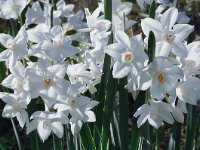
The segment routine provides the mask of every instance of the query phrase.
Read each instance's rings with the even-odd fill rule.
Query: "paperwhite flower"
[[[134,115],[134,117],[139,117],[137,121],[137,126],[140,127],[148,120],[149,124],[151,124],[154,128],[158,129],[163,123],[163,121],[169,123],[169,124],[173,124],[174,120],[171,113],[172,113],[173,109],[173,108],[170,104],[166,103],[165,103],[161,101],[149,100],[150,104],[145,104],[143,105],[139,108],[138,109]]]
[[[56,99],[58,95],[64,93],[65,89],[67,88],[68,84],[67,80],[64,79],[64,77],[66,73],[66,68],[64,64],[59,64],[51,65],[51,63],[47,60],[43,60],[39,59],[37,63],[29,63],[28,69],[26,71],[26,76],[28,80],[28,89],[27,89],[30,93],[31,98],[35,98],[39,96],[41,96],[47,105],[50,107],[54,104],[56,103]]]
[[[68,4],[66,5],[64,0],[59,0],[56,5],[57,9],[57,10],[61,10],[62,12],[62,16],[66,17],[70,16],[73,11],[74,7],[74,4]]]
[[[0,43],[7,49],[0,53],[0,61],[8,61],[9,68],[14,66],[15,65],[17,61],[22,59],[26,56],[28,52],[27,47],[27,34],[26,34],[24,26],[23,26],[18,33],[15,38],[7,34],[1,33],[0,36]]]
[[[34,113],[33,113],[31,117],[31,119],[34,119],[28,124],[27,129],[27,134],[28,134],[34,130],[37,129],[39,136],[43,142],[48,138],[51,133],[52,132],[56,134],[59,138],[62,138],[64,130],[62,124],[67,124],[69,121],[67,116],[62,113],[54,113],[43,111],[38,111]]]
[[[45,23],[45,19],[46,19],[44,15],[44,12],[43,12],[39,2],[35,2],[33,3],[31,8],[28,8],[28,9],[26,13],[26,20],[25,22],[26,26],[31,25],[29,24],[34,24]]]
[[[128,35],[123,31],[117,31],[115,35],[115,37],[118,43],[111,44],[104,48],[106,53],[107,53],[114,58],[115,62],[116,61],[113,67],[113,71],[112,73],[114,78],[122,78],[126,76],[130,73],[134,71],[136,73],[140,70],[146,65],[148,61],[148,57],[144,51],[144,47],[143,46],[140,42],[136,36],[134,36],[129,39]]]
[[[178,10],[175,8],[170,8],[166,11],[165,11],[161,18],[160,22],[156,20],[149,18],[143,19],[141,23],[142,29],[144,33],[147,37],[146,36],[146,40],[148,39],[149,33],[151,30],[154,34],[156,39],[156,49],[155,56],[162,56],[167,57],[170,52],[172,51],[175,55],[180,57],[184,57],[187,55],[187,51],[185,46],[183,43],[183,42],[187,37],[194,29],[194,27],[190,25],[186,24],[178,24],[174,25],[177,20],[178,14]]]
[[[93,75],[89,70],[88,72],[86,64],[80,63],[78,64],[72,65],[68,65],[67,70],[67,74],[71,83],[74,84],[78,82],[82,82],[81,83],[85,82],[85,80],[90,80],[94,79]],[[74,71],[75,70],[77,71]]]
[[[14,92],[16,95],[20,95],[21,97],[26,98],[27,101],[28,99],[27,104],[31,101],[30,100],[28,91],[26,91],[28,83],[28,82],[25,76],[25,69],[23,65],[18,61],[15,66],[10,68],[10,70],[11,74],[6,77],[2,82],[1,84],[6,87],[14,90]]]
[[[80,85],[76,84],[68,87],[67,93],[64,95],[59,95],[58,99],[58,103],[54,105],[54,109],[58,109],[56,110],[59,111],[66,113],[69,112],[71,116],[70,121],[72,127],[71,127],[73,134],[77,134],[79,132],[82,125],[81,121],[82,122],[94,122],[97,120],[93,111],[91,111],[92,108],[98,105],[99,102],[90,99],[90,98],[83,96],[79,95],[79,91],[78,90],[80,87]]]
[[[176,91],[178,98],[182,101],[186,103],[188,103],[192,105],[197,105],[197,102],[200,98],[200,92],[199,94],[200,88],[200,79],[199,79],[195,77],[190,77],[186,79],[187,80],[177,86]]]
[[[4,93],[0,93],[0,97],[6,104],[3,110],[2,115],[4,117],[10,118],[15,117],[16,117],[21,127],[23,128],[25,124],[29,122],[28,115],[26,111],[24,110],[28,107],[27,106],[26,102],[27,100],[21,98],[20,96],[12,94]]]
[[[33,42],[38,43],[38,47],[36,49],[32,49],[32,51],[28,54],[32,55],[30,54],[35,55],[33,54],[38,53],[44,57],[53,59],[54,60],[58,61],[62,61],[67,57],[72,57],[79,52],[79,49],[72,46],[71,44],[71,40],[66,38],[65,37],[64,32],[61,26],[54,26],[53,28],[49,29],[49,27],[45,24],[40,24],[34,29],[32,29],[28,31],[29,40]],[[42,52],[41,50],[42,48]]]
[[[183,59],[182,61],[184,74],[186,77],[194,75],[198,75],[200,72],[200,58],[199,60],[200,56],[200,42],[198,41],[190,43],[186,46],[187,48],[188,54],[186,58],[181,58]]]
[[[16,19],[20,16],[23,10],[26,6],[27,4],[27,0],[0,0],[0,17],[4,19],[12,19],[10,18]]]
[[[176,87],[178,84],[178,79],[182,79],[183,77],[183,73],[181,69],[178,66],[174,65],[166,59],[162,57],[158,57],[151,63],[150,64],[148,68],[148,72],[151,78],[151,84],[147,84],[146,86],[150,86],[150,92],[152,96],[156,99],[161,100],[166,96],[166,93],[170,94],[174,94],[175,92]],[[147,90],[147,87],[146,88]]]
[[[127,15],[131,12],[132,6],[133,4],[130,2],[123,2],[120,0],[115,0],[114,2],[113,0],[112,7],[112,23],[113,31],[116,32],[117,30],[121,30],[123,31],[127,29],[132,26],[132,25],[136,23],[137,22],[133,20],[129,20],[127,17]]]

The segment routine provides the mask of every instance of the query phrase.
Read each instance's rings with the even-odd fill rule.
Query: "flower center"
[[[52,82],[52,80],[50,79],[46,79],[45,78],[44,83],[46,86],[50,86]]]
[[[69,100],[68,104],[72,107],[75,107],[77,104],[77,100],[75,99],[71,99],[73,100]]]
[[[61,47],[61,41],[53,41],[54,47],[56,50],[60,49]]]
[[[174,41],[175,37],[173,33],[174,32],[170,32],[166,34],[165,37],[164,37],[167,42],[170,43]]]
[[[160,83],[164,83],[165,79],[165,78],[164,74],[160,73],[157,78],[158,79]]]
[[[14,89],[18,89],[23,87],[23,80],[18,78],[13,78],[13,80],[11,82],[11,87]]]
[[[51,121],[49,120],[44,120],[43,124],[43,128],[46,129],[50,128],[51,124]]]
[[[133,54],[129,51],[122,54],[122,62],[129,63],[134,59],[134,58]]]
[[[6,44],[6,48],[11,49],[14,47],[15,43],[13,39],[9,39],[7,40],[5,46]]]

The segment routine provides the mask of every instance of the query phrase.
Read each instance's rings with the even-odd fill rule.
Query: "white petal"
[[[163,26],[164,27],[169,30],[172,28],[177,20],[178,16],[178,10],[177,9],[172,7],[173,8],[170,8],[166,11],[164,13],[161,18],[161,22]]]
[[[52,125],[52,131],[60,138],[64,137],[63,136],[63,130],[64,132],[63,125],[59,122],[54,122],[50,125]]]
[[[51,130],[48,128],[44,128],[43,125],[43,121],[40,121],[37,128],[37,133],[38,131],[39,136],[43,142],[48,138],[51,133]]]
[[[119,31],[116,31],[115,37],[118,42],[119,43],[123,44],[125,47],[130,48],[130,40],[127,34],[123,31],[117,30]]]
[[[194,26],[192,26],[188,24],[176,24],[175,26],[174,24],[173,31],[173,32],[175,35],[176,40],[181,41],[181,42],[187,38],[190,33],[194,30]]]
[[[107,53],[108,54],[116,60],[120,61],[121,59],[122,52],[123,54],[126,50],[125,46],[123,44],[119,43],[115,43],[110,45],[109,45],[104,48],[105,53]]]
[[[88,122],[95,122],[96,121],[96,117],[94,113],[95,112],[90,111],[86,111],[85,113],[88,117],[87,123]]]
[[[131,69],[132,68],[125,65],[126,64],[117,61],[117,63],[116,61],[113,67],[113,72],[112,73],[114,78],[122,78],[126,76],[130,73]]]
[[[145,18],[147,19],[143,19],[141,22],[142,31],[143,31],[146,36],[149,36],[149,32],[152,31],[154,33],[155,37],[159,39],[159,37],[160,39],[163,32],[163,29],[161,23],[156,20],[149,18]]]

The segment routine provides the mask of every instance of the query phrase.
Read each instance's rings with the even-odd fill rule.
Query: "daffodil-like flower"
[[[69,112],[70,116],[71,114],[70,122],[72,126],[72,130],[73,129],[75,126],[77,131],[80,131],[81,127],[78,130],[78,125],[80,125],[80,122],[94,122],[97,120],[93,111],[91,111],[92,108],[98,105],[99,102],[92,100],[89,98],[85,96],[81,96],[79,93],[78,89],[80,88],[80,84],[76,84],[68,87],[67,93],[64,95],[59,95],[58,98],[58,103],[54,105],[54,108],[58,110],[56,111],[60,111],[66,114]],[[75,134],[79,133],[77,132],[73,132],[76,130],[73,130],[71,131]],[[81,124],[82,126],[82,123]]]
[[[185,57],[187,56],[187,52],[186,47],[183,43],[183,42],[187,37],[194,29],[194,27],[190,25],[186,24],[175,24],[177,20],[178,15],[178,11],[177,9],[172,7],[173,8],[170,8],[166,11],[164,13],[161,17],[160,22],[156,20],[150,18],[146,18],[141,21],[142,30],[147,37],[146,39],[148,39],[149,33],[151,30],[154,34],[156,39],[156,49],[155,56],[162,56],[166,57],[168,56],[170,52],[174,53],[175,55],[181,57]]]
[[[26,77],[25,76],[25,68],[22,64],[22,63],[18,61],[14,67],[10,68],[10,70],[11,74],[4,79],[1,84],[6,87],[12,89],[16,95],[19,95],[27,100],[27,105],[30,101],[30,99],[29,92],[26,90],[28,85],[28,81]]]
[[[23,26],[16,36],[17,37],[13,37],[7,34],[1,33],[0,36],[0,43],[7,49],[0,53],[0,61],[8,61],[8,64],[9,68],[14,66],[15,65],[17,61],[22,59],[28,54],[27,45],[27,35],[25,31],[25,27]]]
[[[161,100],[166,96],[166,93],[170,95],[170,94],[174,95],[176,88],[176,87],[178,84],[178,80],[183,78],[183,72],[178,66],[174,65],[166,59],[162,57],[157,57],[153,62],[149,64],[148,71],[149,75],[151,79],[151,84],[147,84],[147,86],[150,86],[150,92],[152,96],[156,99]],[[147,87],[146,88],[147,90]]]
[[[137,121],[137,126],[140,127],[148,120],[149,124],[151,124],[154,128],[158,129],[163,123],[163,122],[167,122],[167,123],[171,124],[175,121],[174,120],[172,116],[173,108],[170,104],[166,103],[165,103],[161,101],[150,100],[149,103],[151,104],[145,104],[140,107],[136,112],[134,115],[134,117],[139,117]]]
[[[39,136],[43,142],[50,136],[51,132],[55,133],[60,139],[63,135],[64,130],[63,128],[63,124],[67,124],[69,121],[67,116],[62,113],[56,113],[44,111],[36,111],[36,112],[32,114],[31,119],[33,119],[27,126],[27,134],[28,134],[34,130],[37,129]]]
[[[14,94],[4,93],[0,93],[0,97],[6,104],[3,110],[2,115],[4,117],[10,118],[15,117],[16,117],[21,127],[23,128],[26,123],[28,124],[29,120],[27,112],[25,110],[27,107],[27,100],[22,98],[19,96]]]
[[[117,43],[111,44],[104,48],[105,52],[111,56],[115,61],[113,68],[113,72],[112,73],[114,78],[122,78],[126,76],[130,73],[134,73],[136,74],[141,71],[147,63],[148,61],[148,57],[144,51],[144,49],[143,44],[140,42],[139,37],[141,36],[134,36],[129,39],[128,35],[123,31],[117,31],[115,37],[117,41]]]
[[[23,10],[27,4],[27,0],[0,0],[0,17],[6,19],[12,19],[10,18],[16,19],[20,16]]]
[[[68,85],[68,82],[64,78],[66,72],[66,68],[64,64],[59,64],[51,65],[51,63],[47,60],[43,60],[39,59],[38,62],[34,63],[30,63],[26,72],[26,76],[28,80],[28,86],[27,90],[29,91],[31,98],[36,98],[39,96],[41,96],[47,105],[50,107],[55,103],[56,103],[56,99],[58,95],[64,93],[64,92]]]

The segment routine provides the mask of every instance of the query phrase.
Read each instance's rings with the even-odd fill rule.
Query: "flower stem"
[[[20,139],[19,138],[18,133],[16,129],[15,123],[14,122],[12,117],[11,120],[11,121],[15,135],[17,142],[19,150],[22,150],[21,145]]]

